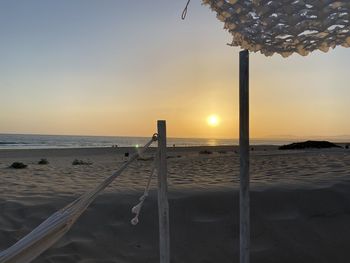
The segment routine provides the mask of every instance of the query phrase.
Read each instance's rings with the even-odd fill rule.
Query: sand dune
[[[350,151],[340,149],[332,150],[292,152],[280,152],[271,147],[266,151],[261,147],[252,152],[252,178],[251,211],[252,243],[251,252],[252,262],[268,263],[323,262],[348,262],[350,237]],[[238,262],[239,257],[238,177],[238,155],[230,148],[225,148],[228,153],[218,153],[219,148],[211,148],[212,154],[198,154],[199,149],[173,149],[168,153],[175,158],[168,159],[169,175],[172,262]],[[74,150],[23,150],[7,152],[0,151],[0,249],[6,248],[22,237],[52,213],[65,205],[108,175],[125,160],[124,149],[78,149]],[[156,194],[154,186],[140,216],[140,223],[136,226],[130,225],[131,208],[138,200],[150,169],[151,161],[138,161],[99,197],[77,222],[70,232],[49,250],[36,259],[34,263],[65,262],[87,263],[92,262],[158,262],[158,232]],[[22,161],[29,165],[27,169],[15,170],[6,168],[14,161]],[[71,166],[73,158],[89,160],[94,164],[87,166]],[[41,158],[47,158],[51,164],[43,167],[35,163]]]

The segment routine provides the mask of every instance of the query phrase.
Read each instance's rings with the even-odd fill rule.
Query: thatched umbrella
[[[228,30],[233,36],[232,46],[239,46],[244,50],[240,52],[240,86],[239,91],[240,138],[239,142],[240,146],[240,263],[249,263],[250,232],[249,211],[249,51],[262,53],[267,56],[277,53],[285,57],[295,53],[305,56],[316,49],[325,52],[339,45],[350,48],[350,0],[344,0],[227,0],[201,0],[217,13],[217,18],[224,23],[224,28]]]

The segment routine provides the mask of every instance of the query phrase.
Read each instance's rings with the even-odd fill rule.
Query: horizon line
[[[270,135],[258,137],[251,137],[250,140],[270,140],[303,139],[303,140],[307,139],[311,140],[313,138],[322,139],[346,139],[350,140],[350,135],[342,134],[344,135],[305,135],[301,136],[297,135]],[[17,135],[50,136],[60,136],[83,137],[114,137],[137,138],[147,138],[150,136],[140,135],[95,135],[73,134],[57,134],[35,133],[18,133],[4,132],[0,132],[0,135]],[[168,136],[168,138],[177,139],[206,139],[229,140],[239,140],[239,137],[234,138],[234,137],[229,138],[219,137],[184,137]]]

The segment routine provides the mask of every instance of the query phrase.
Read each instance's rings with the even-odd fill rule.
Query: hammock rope
[[[191,0],[188,0],[186,5],[183,11],[181,17],[183,21],[185,19],[187,14],[188,6]]]
[[[27,235],[5,250],[0,252],[0,263],[28,263],[37,257],[50,247],[68,231],[80,216],[96,198],[98,194],[106,188],[110,184],[134,161],[143,153],[147,150],[152,143],[158,139],[155,133],[150,140],[146,143],[144,147],[140,149],[130,157],[130,159],[126,162],[116,171],[109,177],[104,180],[100,184],[90,191],[85,193],[62,209],[56,212],[38,226]]]
[[[144,201],[145,201],[148,196],[152,179],[157,170],[158,173],[158,167],[157,167],[159,152],[159,148],[156,152],[154,160],[152,166],[151,172],[148,178],[148,180],[145,188],[144,193],[139,199],[139,203],[132,208],[131,211],[134,215],[135,214],[134,218],[131,219],[131,224],[133,225],[137,225],[139,221],[139,215],[143,206]]]

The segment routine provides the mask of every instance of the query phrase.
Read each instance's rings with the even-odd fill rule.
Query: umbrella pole
[[[249,186],[249,54],[248,50],[242,50],[239,55],[240,62],[239,63],[239,119],[240,133],[239,137],[240,159],[240,263],[250,263],[250,231]]]

